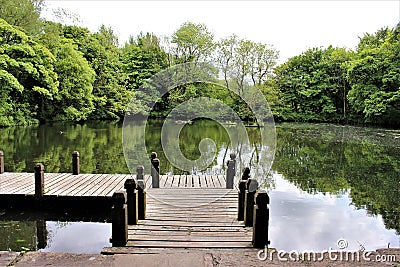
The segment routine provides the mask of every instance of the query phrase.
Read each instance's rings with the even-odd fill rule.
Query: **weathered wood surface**
[[[104,197],[111,198],[113,192],[124,189],[124,183],[127,178],[136,178],[136,175],[118,174],[82,174],[74,175],[71,173],[44,173],[44,196],[63,196],[86,197]],[[173,187],[186,188],[198,188],[202,187],[223,188],[225,187],[223,176],[211,176],[208,178],[204,175],[175,175],[171,176],[165,175],[160,175],[160,188],[169,188]],[[12,173],[6,172],[0,175],[0,195],[34,195],[35,191],[34,184],[34,173]],[[146,187],[151,187],[151,175],[145,175]],[[209,180],[208,184],[204,183],[200,184],[199,180]]]
[[[128,228],[128,240],[127,247],[142,249],[145,248],[251,248],[252,228],[244,226],[243,222],[237,221],[237,191],[232,189],[212,188],[203,189],[199,188],[165,188],[163,189],[149,189],[148,194],[147,203],[146,220],[139,221],[139,225],[130,225]],[[203,179],[207,185],[211,183],[212,176],[198,177]],[[110,253],[110,249],[104,247],[104,253]],[[113,248],[112,253],[119,253],[117,248]]]

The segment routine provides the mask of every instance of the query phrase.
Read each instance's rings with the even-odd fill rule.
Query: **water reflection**
[[[358,242],[363,242],[367,248],[386,247],[390,241],[391,247],[399,247],[400,219],[400,131],[346,126],[303,124],[279,124],[276,129],[277,137],[276,153],[271,175],[263,177],[263,186],[271,193],[271,212],[270,235],[272,246],[284,249],[322,249],[335,248],[337,239],[346,237],[351,247],[356,249]],[[117,123],[101,123],[95,122],[81,125],[56,124],[37,127],[19,127],[0,129],[0,143],[5,155],[6,171],[25,172],[32,172],[34,162],[44,161],[46,172],[71,172],[71,152],[78,150],[81,156],[81,173],[128,173],[122,149],[122,125]],[[259,146],[259,134],[256,129],[247,128],[251,147],[232,147],[227,132],[219,124],[208,121],[198,121],[184,127],[181,132],[179,142],[183,155],[189,159],[198,159],[201,155],[198,145],[203,138],[210,138],[215,142],[216,154],[210,167],[204,170],[196,169],[195,173],[223,173],[231,150],[243,151],[238,157],[238,169],[248,164],[257,162],[257,146]],[[30,221],[25,217],[21,223],[16,220],[3,220],[0,243],[13,247],[10,240],[14,240],[17,248],[29,247],[33,236],[36,244],[36,220]],[[161,173],[179,174],[181,172],[168,163],[161,150],[161,121],[150,121],[147,127],[145,140],[148,151],[156,151],[161,162]],[[63,248],[57,242],[65,242],[55,237],[47,239],[48,249]],[[96,224],[94,228],[105,234],[98,234],[107,242],[110,235],[108,230]],[[77,223],[57,232],[74,231],[82,233]],[[54,220],[45,220],[50,235],[55,232]],[[145,138],[139,132],[131,138]],[[6,229],[13,229],[6,235],[2,234]]]

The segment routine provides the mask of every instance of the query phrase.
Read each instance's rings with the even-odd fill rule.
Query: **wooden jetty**
[[[125,247],[107,247],[102,250],[103,254],[127,253],[136,251],[136,249],[152,248],[247,248],[252,247],[252,228],[245,226],[244,221],[237,221],[238,197],[237,190],[210,188],[205,189],[201,188],[165,188],[163,189],[152,189],[148,190],[146,209],[146,219],[135,225],[128,225],[128,239]]]
[[[269,198],[266,192],[258,191],[258,181],[250,178],[250,170],[246,168],[238,185],[234,187],[235,163],[235,155],[231,155],[226,175],[160,175],[159,164],[156,153],[151,154],[151,175],[145,175],[143,166],[138,166],[136,175],[124,174],[80,174],[78,151],[72,154],[72,173],[45,173],[43,164],[38,163],[34,169],[34,173],[14,173],[4,172],[3,154],[0,150],[0,205],[20,206],[24,207],[31,206],[42,209],[48,204],[54,208],[67,207],[74,209],[90,206],[99,209],[112,208],[112,247],[103,249],[103,254],[128,253],[129,249],[180,248],[247,248],[252,247],[263,248],[268,244]]]

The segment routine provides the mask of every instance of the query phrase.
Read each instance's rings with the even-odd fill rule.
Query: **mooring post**
[[[137,184],[134,178],[129,178],[125,181],[124,185],[127,195],[127,204],[128,220],[128,224],[131,225],[136,225],[138,222],[138,203]]]
[[[4,155],[3,151],[0,150],[0,174],[4,173]]]
[[[253,221],[254,201],[254,196],[256,192],[258,187],[258,183],[257,180],[253,179],[248,179],[246,184],[245,203],[244,218],[245,226],[253,226]]]
[[[125,191],[121,190],[122,191],[115,191],[112,197],[113,202],[112,219],[112,246],[125,246],[127,242],[128,238],[128,227],[127,208],[126,204],[127,196]]]
[[[160,162],[158,158],[157,159],[157,154],[156,152],[152,152],[151,155],[151,170],[152,184],[152,188],[159,188],[159,170]]]
[[[246,185],[247,181],[250,177],[250,168],[246,167],[245,169],[244,167],[242,178],[239,182],[238,202],[238,221],[244,221],[244,217],[245,201],[245,197]]]
[[[236,168],[236,155],[235,153],[231,153],[230,156],[230,161],[229,159],[227,163],[226,182],[226,188],[229,189],[233,189],[233,185]]]
[[[72,154],[72,165],[73,175],[78,175],[80,172],[80,166],[79,157],[79,153],[78,151],[74,151]]]
[[[143,220],[145,219],[146,211],[146,195],[144,177],[144,166],[138,166],[137,169],[137,185],[138,205],[138,218],[139,220]]]
[[[35,187],[35,197],[42,197],[44,194],[44,165],[41,163],[39,163],[35,165],[34,169]]]
[[[268,237],[269,219],[269,211],[268,204],[270,203],[270,199],[266,191],[258,191],[255,196],[254,214],[253,221],[253,234],[252,241],[253,247],[258,248],[265,248],[269,243]]]

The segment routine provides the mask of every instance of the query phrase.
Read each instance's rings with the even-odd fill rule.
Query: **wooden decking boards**
[[[136,225],[128,225],[128,242],[125,248],[104,248],[102,253],[107,254],[122,253],[128,249],[134,253],[134,249],[155,248],[251,248],[252,234],[252,227],[245,227],[243,222],[237,221],[237,191],[233,189],[211,188],[165,188],[161,189],[148,189],[147,200],[146,219],[141,221]]]
[[[114,192],[123,189],[125,180],[131,177],[136,178],[136,175],[118,174],[85,174],[73,175],[69,173],[44,173],[44,192],[45,196],[49,196],[66,197],[70,196],[79,197],[103,197],[110,198]],[[225,188],[225,177],[221,175],[160,175],[160,188]],[[34,184],[34,173],[6,173],[0,174],[0,195],[34,195],[35,191]],[[144,178],[147,188],[151,187],[151,179],[150,175],[145,175]]]

